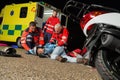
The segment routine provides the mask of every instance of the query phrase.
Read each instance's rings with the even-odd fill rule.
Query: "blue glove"
[[[34,54],[33,50],[31,48],[28,52],[31,54]]]

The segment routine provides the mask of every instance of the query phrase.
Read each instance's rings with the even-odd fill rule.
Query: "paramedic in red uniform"
[[[55,29],[54,33],[53,33],[51,38],[49,42],[52,43],[56,42],[57,44],[57,46],[64,46],[66,44],[68,37],[69,32],[68,32],[67,28],[62,26],[58,23],[58,24],[55,25]]]
[[[53,34],[52,35],[51,40],[50,38],[50,43],[52,43],[56,44],[56,46],[52,52],[50,56],[51,59],[55,59],[62,62],[67,62],[65,61],[70,62],[81,63],[86,64],[87,62],[87,60],[82,57],[84,51],[85,53],[85,50],[80,51],[82,50],[79,49],[76,49],[71,52],[67,53],[66,53],[64,49],[64,45],[66,45],[68,39],[69,33],[66,27],[61,26],[60,24],[56,24],[54,28],[55,28],[55,30]]]
[[[28,51],[26,52],[29,54],[34,54],[33,49],[33,47],[37,46],[42,47],[44,44],[44,36],[42,30],[40,28],[36,27],[36,23],[32,21],[32,22],[29,23],[29,27],[25,30],[24,31],[22,34],[21,40],[21,44],[24,49]]]
[[[44,28],[44,37],[45,43],[48,43],[51,37],[53,32],[54,32],[54,26],[58,23],[60,23],[60,21],[58,17],[57,16],[57,11],[55,10],[53,10],[53,12],[52,16],[49,17],[46,22]]]
[[[69,33],[66,27],[61,26],[60,24],[56,24],[54,28],[55,28],[55,30],[53,34],[52,35],[51,40],[50,38],[50,43],[56,43],[57,44],[55,49],[53,51],[51,55],[51,59],[56,59],[56,57],[60,54],[57,54],[56,50],[57,52],[58,48],[63,47],[64,47],[64,46],[67,42]]]

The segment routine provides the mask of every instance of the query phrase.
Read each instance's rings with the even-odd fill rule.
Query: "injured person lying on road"
[[[34,47],[33,51],[35,51],[33,52],[41,58],[48,58],[56,60],[62,62],[71,62],[76,63],[87,64],[88,63],[88,59],[83,58],[82,54],[80,53],[83,52],[79,49],[76,49],[70,52],[66,52],[64,47],[60,47],[55,45],[56,44],[52,44],[48,43],[48,45],[43,48],[38,47]]]

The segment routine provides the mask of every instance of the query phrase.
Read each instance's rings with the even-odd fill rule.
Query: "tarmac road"
[[[22,55],[22,58],[5,57],[1,56],[0,57],[0,80],[102,80],[96,69],[91,67],[86,66],[81,64],[73,63],[62,63],[55,60],[53,60],[46,58],[39,58],[38,56],[30,55],[25,54],[25,50],[21,49],[17,49],[17,53]],[[4,47],[0,47],[0,49],[2,48]]]

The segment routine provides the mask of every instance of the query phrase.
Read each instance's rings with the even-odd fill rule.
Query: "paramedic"
[[[57,16],[57,12],[58,11],[54,10],[53,11],[52,17],[51,15],[47,20],[43,29],[44,31],[44,37],[45,43],[48,43],[51,37],[53,32],[54,32],[54,26],[58,23],[60,23],[60,21],[58,17]]]
[[[21,44],[24,49],[27,50],[28,55],[29,54],[34,54],[33,50],[31,49],[36,46],[43,47],[44,43],[44,36],[42,30],[40,28],[36,27],[36,23],[32,21],[32,22],[29,23],[29,27],[25,30],[23,31],[21,39]]]

